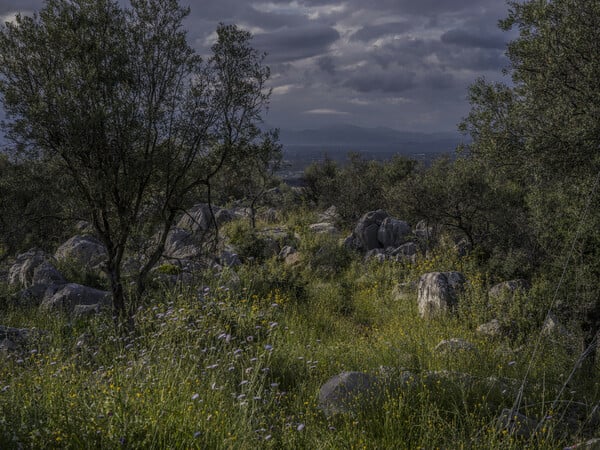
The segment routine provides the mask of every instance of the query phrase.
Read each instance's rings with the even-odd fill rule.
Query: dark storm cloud
[[[330,110],[332,120],[356,120],[357,125],[411,126],[432,129],[452,129],[467,110],[466,96],[468,84],[484,74],[488,79],[500,79],[501,69],[509,64],[503,53],[511,34],[498,32],[496,23],[508,13],[504,0],[347,0],[208,0],[199,1],[180,0],[181,4],[191,6],[191,13],[185,22],[190,43],[204,56],[208,56],[218,23],[236,24],[254,33],[252,44],[257,50],[268,53],[266,62],[271,66],[272,75],[270,87],[274,88],[268,120],[281,128],[311,126],[311,120],[327,121]],[[44,0],[0,0],[0,15],[7,19],[15,12],[39,11],[43,6]],[[321,114],[302,114],[306,111],[319,111]],[[118,0],[121,5],[129,5],[129,0]]]
[[[340,37],[339,33],[332,27],[319,25],[311,25],[302,27],[278,30],[274,32],[257,34],[254,37],[253,44],[257,49],[268,52],[268,62],[283,62],[296,60],[319,55],[325,53],[328,47]]]
[[[415,76],[413,73],[399,72],[390,72],[368,73],[357,73],[344,82],[345,85],[362,93],[374,92],[399,94],[408,90],[415,86]]]
[[[394,22],[377,25],[368,25],[361,28],[350,36],[350,41],[360,41],[367,42],[386,35],[404,33],[412,28],[412,25],[408,22]]]
[[[492,49],[504,49],[506,46],[506,37],[498,33],[492,34],[486,34],[482,32],[473,32],[461,29],[452,29],[442,34],[441,39],[442,43],[457,45],[463,47],[474,47]]]

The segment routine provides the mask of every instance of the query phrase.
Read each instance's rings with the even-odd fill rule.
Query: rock
[[[97,239],[88,235],[78,235],[72,237],[60,246],[56,251],[54,256],[58,261],[67,262],[74,265],[78,268],[82,268],[86,270],[99,270],[103,264],[107,259],[107,251],[104,245]]]
[[[377,238],[381,247],[386,248],[391,247],[395,248],[406,242],[408,237],[413,232],[407,222],[390,217],[386,217],[381,223],[378,230]]]
[[[518,290],[525,291],[530,290],[530,285],[528,281],[523,279],[516,279],[514,280],[506,281],[499,283],[495,285],[489,290],[488,295],[491,297],[498,298],[503,296],[507,296],[512,297]]]
[[[403,261],[415,262],[418,249],[416,243],[412,242],[408,242],[403,244],[398,247],[393,249],[389,252],[390,256],[394,257],[396,261],[400,262]]]
[[[60,287],[54,292],[48,292],[41,303],[40,307],[47,310],[65,310],[68,312],[72,312],[76,305],[92,305],[109,306],[111,303],[111,295],[109,292],[73,283],[70,283]]]
[[[529,439],[535,431],[538,425],[537,421],[510,409],[503,409],[500,414],[496,422],[496,428],[500,431],[506,430],[508,434],[526,439]]]
[[[319,407],[328,418],[337,414],[343,414],[355,412],[357,408],[376,403],[380,399],[382,392],[380,379],[376,376],[361,372],[343,372],[331,378],[320,388],[318,401]]]
[[[319,221],[322,222],[335,223],[340,220],[340,216],[336,207],[332,205],[326,210],[323,213],[319,214]]]
[[[479,325],[476,330],[479,334],[484,335],[490,337],[500,337],[505,335],[503,328],[500,323],[497,319],[493,319],[486,323]]]
[[[33,285],[33,281],[35,269],[51,257],[39,249],[30,249],[28,252],[18,255],[15,262],[9,270],[8,277],[8,281],[9,285],[16,285],[25,287],[29,287]]]
[[[337,235],[339,232],[336,227],[332,224],[327,222],[319,222],[321,223],[317,223],[309,225],[309,229],[313,232],[319,234]]]
[[[163,254],[166,258],[175,259],[193,259],[200,256],[202,252],[201,248],[197,245],[197,242],[192,232],[181,228],[174,227],[169,232],[166,239]]]
[[[387,256],[384,250],[380,248],[377,248],[370,250],[365,254],[365,258],[364,258],[366,261],[371,260],[375,260],[379,262],[384,262],[387,258]]]
[[[435,352],[445,354],[461,352],[472,352],[477,353],[477,349],[475,345],[465,340],[458,338],[452,338],[447,340],[443,340],[437,344],[434,350]]]
[[[101,304],[79,304],[74,306],[72,316],[77,319],[81,319],[97,315],[101,312]]]
[[[366,252],[373,249],[382,247],[379,242],[378,237],[379,228],[383,222],[389,215],[383,210],[369,211],[361,217],[353,232],[350,245],[357,250]]]
[[[44,286],[55,284],[65,284],[67,281],[63,276],[50,262],[46,260],[36,267],[34,270],[32,282],[33,285],[46,285]]]
[[[5,338],[0,340],[0,352],[5,353],[10,353],[18,351],[20,348],[16,343],[11,340],[7,338]]]
[[[281,249],[281,250],[278,255],[278,259],[283,260],[284,260],[289,256],[293,254],[297,253],[297,251],[294,247],[287,245]]]
[[[458,304],[458,294],[462,291],[465,281],[465,277],[459,272],[431,272],[421,276],[418,286],[418,307],[419,313],[422,318],[430,318],[442,315],[455,310]]]
[[[212,205],[212,214],[210,205],[203,203],[199,203],[195,205],[181,217],[176,226],[178,228],[184,229],[193,233],[203,233],[214,227],[213,215],[214,213],[214,221],[220,226],[235,219],[238,215],[233,211],[223,209]]]

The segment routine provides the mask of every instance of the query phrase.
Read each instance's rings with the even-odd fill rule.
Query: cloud
[[[304,111],[304,114],[327,115],[350,115],[350,113],[349,112],[334,110],[336,109],[322,108],[316,108],[318,109],[307,110],[309,111]]]
[[[268,33],[262,33],[254,36],[253,44],[258,50],[267,52],[269,62],[281,62],[292,61],[320,55],[327,52],[328,47],[340,37],[339,33],[333,28],[329,26],[317,25],[310,25],[301,27],[283,29]]]
[[[507,42],[505,36],[497,33],[495,34],[488,34],[481,32],[477,33],[465,30],[457,29],[451,29],[442,34],[441,41],[446,44],[451,44],[463,47],[470,47],[490,49],[505,49]]]
[[[405,33],[414,27],[407,20],[402,22],[393,22],[376,25],[368,25],[364,26],[350,36],[350,41],[360,41],[367,42],[379,38],[383,36],[401,34]]]

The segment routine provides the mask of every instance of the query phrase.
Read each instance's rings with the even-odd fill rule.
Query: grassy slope
[[[526,333],[508,340],[489,340],[476,335],[475,326],[495,313],[485,297],[485,277],[469,259],[459,259],[448,250],[413,264],[365,264],[355,259],[339,270],[335,246],[330,246],[331,256],[314,258],[306,251],[304,264],[290,269],[275,261],[239,269],[240,282],[234,286],[208,276],[196,287],[154,290],[136,315],[137,333],[127,338],[115,337],[110,318],[101,317],[75,322],[29,310],[4,308],[0,324],[46,330],[24,355],[3,357],[0,367],[0,448],[131,448],[429,448],[557,448],[574,440],[551,425],[528,443],[497,432],[493,425],[500,409],[512,406],[512,392],[500,397],[480,385],[432,383],[388,396],[384,403],[349,416],[326,419],[316,405],[319,387],[330,377],[344,370],[376,372],[382,367],[405,368],[419,374],[432,370],[467,372],[480,380],[492,376],[507,380],[522,379],[532,355],[535,339]],[[426,271],[461,269],[470,281],[459,316],[427,322],[417,316],[415,291],[398,298],[391,294],[396,282],[413,281]],[[531,369],[524,402],[526,413],[536,416],[556,414],[547,410],[571,367],[574,358],[559,345],[545,342]],[[477,344],[478,351],[445,356],[432,350],[441,339],[460,337]],[[534,299],[521,298],[502,312],[521,320]],[[595,384],[587,386],[584,393],[570,389],[567,397],[594,403],[598,400]],[[316,238],[305,236],[304,248],[318,247]]]

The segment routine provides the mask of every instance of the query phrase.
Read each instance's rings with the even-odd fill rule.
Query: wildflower
[[[195,431],[197,432],[194,432],[193,436],[194,438],[198,438],[200,437],[202,433],[199,431]]]
[[[514,366],[516,363],[517,362],[513,360],[513,361],[508,362],[508,366]]]
[[[200,397],[198,393],[194,393],[196,394],[193,394],[191,398],[192,400],[196,400]]]
[[[265,350],[270,351],[273,349],[273,346],[269,344],[266,344],[264,347]]]
[[[301,431],[305,428],[305,424],[301,423],[297,426],[297,431]]]
[[[246,339],[247,342],[252,342],[254,341],[254,337],[250,335],[251,336],[247,336]]]

